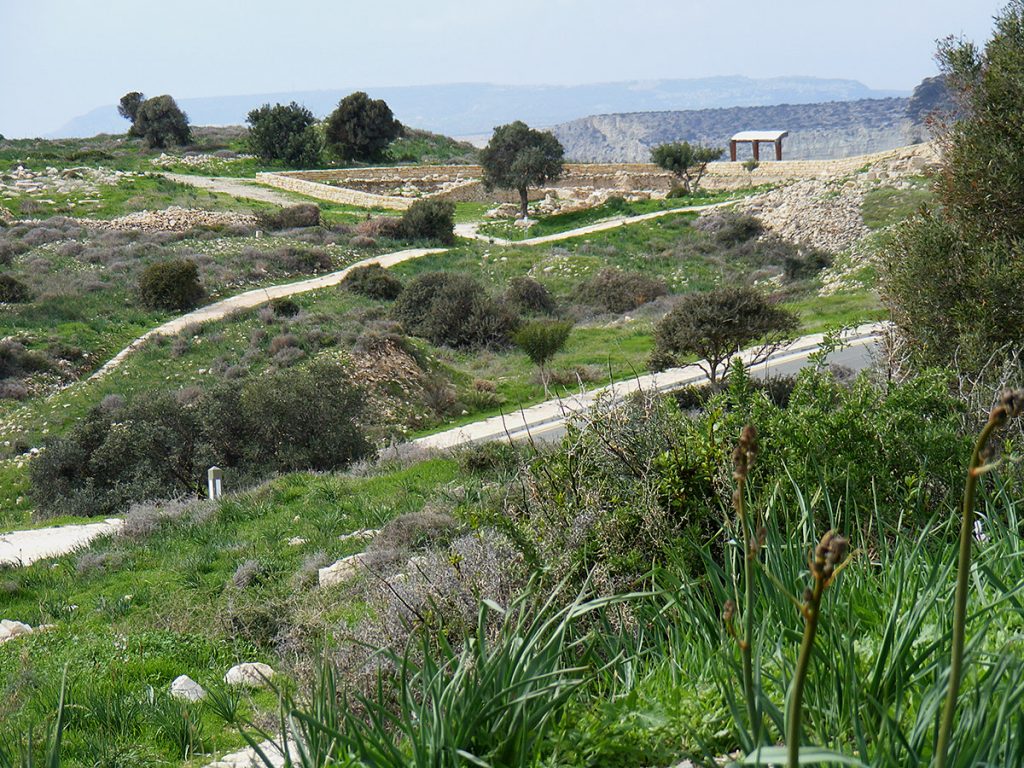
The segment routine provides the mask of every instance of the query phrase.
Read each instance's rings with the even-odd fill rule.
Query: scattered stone
[[[287,540],[287,544],[291,546],[299,546],[303,545],[308,542],[305,538],[301,537],[292,537]]]
[[[181,700],[192,702],[200,701],[206,697],[206,692],[203,687],[186,675],[180,675],[171,683],[170,690],[170,695],[174,698]]]
[[[266,687],[275,675],[274,670],[267,664],[256,662],[244,662],[231,667],[225,675],[224,680],[228,685],[243,686],[257,688]]]
[[[357,553],[343,558],[329,566],[318,569],[318,581],[320,588],[339,585],[349,581],[356,576],[365,557],[365,553]]]
[[[256,215],[222,211],[211,211],[173,206],[159,211],[143,210],[110,220],[80,219],[81,224],[97,229],[118,230],[172,231],[187,231],[194,228],[207,227],[240,226],[256,227]]]
[[[356,540],[371,540],[377,536],[380,532],[378,529],[361,529],[339,536],[339,541]]]
[[[32,627],[22,622],[4,619],[0,621],[0,643],[3,643],[33,633]]]

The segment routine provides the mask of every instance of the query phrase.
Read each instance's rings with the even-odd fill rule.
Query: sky
[[[51,133],[71,118],[117,100],[124,92],[169,93],[179,98],[307,90],[469,82],[509,84],[563,84],[736,75],[763,77],[798,75],[853,79],[873,88],[911,90],[922,78],[936,73],[935,40],[953,34],[984,43],[1003,0],[674,0],[171,0],[0,0],[0,134],[13,138]]]

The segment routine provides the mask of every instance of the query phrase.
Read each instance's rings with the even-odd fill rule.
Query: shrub
[[[52,361],[39,351],[29,350],[21,343],[12,339],[0,340],[0,378],[11,378],[38,371],[47,370],[52,366]]]
[[[548,381],[546,373],[546,364],[564,347],[574,324],[570,321],[532,321],[523,325],[515,332],[513,339],[515,343],[530,359],[539,368],[544,389],[547,394]]]
[[[798,326],[797,316],[787,310],[777,307],[762,292],[750,287],[738,286],[687,294],[655,327],[655,353],[658,367],[662,367],[666,358],[696,354],[713,385],[721,368],[746,345],[759,339],[763,343],[751,363],[762,361],[783,342]]]
[[[362,390],[355,385],[345,365],[335,360],[317,359],[301,372],[281,371],[260,377],[248,383],[242,392],[239,404],[249,423],[246,431],[252,443],[248,450],[250,461],[258,467],[282,471],[309,469],[326,471],[338,469],[367,454],[371,448],[358,424],[366,405]]]
[[[321,222],[319,205],[310,203],[304,203],[285,207],[275,212],[261,213],[258,217],[258,223],[263,229],[271,231],[319,226]]]
[[[24,303],[31,300],[31,293],[27,285],[11,275],[7,274],[0,274],[0,303]]]
[[[628,272],[614,268],[607,268],[578,286],[575,293],[576,299],[582,303],[602,309],[609,312],[620,313],[632,310],[642,305],[668,294],[668,287],[661,281],[638,272]]]
[[[287,106],[279,104],[272,107],[268,104],[249,112],[247,118],[249,127],[248,143],[253,150],[263,161],[280,161],[292,167],[304,168],[319,164],[321,149],[321,141],[315,127],[315,116],[307,109],[293,102]]]
[[[1024,109],[1024,42],[1024,4],[1014,0],[997,16],[993,35],[983,48],[965,40],[950,37],[939,44],[938,57],[958,118],[937,127],[943,152],[940,171],[935,174],[938,209],[920,214],[899,230],[883,253],[883,293],[899,337],[916,363],[927,365],[953,365],[974,376],[992,359],[1014,354],[1024,343],[1024,283],[1019,279],[1024,263],[1024,163],[1018,150],[1024,140],[1024,126],[1017,117]]]
[[[8,399],[9,400],[21,400],[27,397],[29,393],[28,388],[19,380],[12,378],[0,379],[0,400]]]
[[[394,117],[388,105],[382,100],[371,100],[365,92],[355,92],[342,99],[325,121],[325,140],[329,149],[343,161],[362,160],[373,160],[379,158],[390,143],[402,134],[402,126]]]
[[[230,382],[193,398],[176,398],[169,393],[149,392],[125,405],[97,406],[63,437],[51,441],[30,468],[33,497],[43,515],[93,515],[121,513],[132,501],[204,494],[205,469],[213,463],[231,471],[234,484],[257,480],[271,472],[301,469],[336,470],[371,450],[359,425],[365,397],[351,380],[345,366],[338,361],[316,360],[306,368],[275,372],[246,382],[242,387]]]
[[[276,316],[281,317],[293,317],[299,314],[301,307],[294,300],[289,297],[274,298],[270,303],[270,306]]]
[[[393,216],[379,216],[366,219],[356,226],[357,235],[376,240],[382,238],[398,240],[404,237],[401,218]]]
[[[435,344],[464,348],[476,348],[488,346],[507,346],[520,320],[512,308],[503,301],[490,298],[481,284],[467,276],[435,271],[416,278],[405,288],[392,307],[392,315],[411,334],[425,338]]]
[[[455,242],[454,229],[455,204],[449,201],[431,198],[425,198],[414,202],[404,213],[401,219],[401,228],[404,239],[437,241],[447,245]]]
[[[362,267],[356,267],[348,272],[341,284],[345,288],[354,293],[378,300],[394,300],[401,294],[403,287],[402,281],[377,263]]]
[[[832,263],[831,255],[824,251],[814,248],[795,248],[793,252],[785,255],[783,261],[783,268],[786,279],[793,280],[812,277]]]
[[[731,246],[754,239],[761,235],[765,229],[759,219],[751,215],[732,211],[716,211],[698,219],[695,228],[710,234],[716,243],[726,246]]]
[[[538,281],[530,277],[524,276],[510,278],[505,295],[505,300],[522,313],[553,314],[556,308],[556,302],[546,287]]]
[[[615,213],[624,214],[630,211],[629,203],[621,195],[612,195],[607,198],[604,203],[604,207],[610,211]]]
[[[139,279],[139,292],[142,303],[149,308],[171,310],[187,310],[195,307],[205,293],[199,281],[198,269],[194,261],[186,259],[155,263],[145,269]]]
[[[30,466],[33,498],[44,515],[107,515],[121,513],[130,502],[176,495],[198,495],[201,491],[201,474],[205,468],[197,465],[196,449],[200,426],[194,409],[183,405],[168,393],[151,393],[114,414],[96,407],[64,437],[51,442]]]

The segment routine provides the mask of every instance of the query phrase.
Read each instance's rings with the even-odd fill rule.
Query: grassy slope
[[[229,499],[201,519],[168,525],[148,536],[118,537],[98,543],[86,555],[71,555],[20,569],[0,570],[0,583],[4,596],[2,616],[32,624],[54,623],[52,630],[0,646],[0,683],[9,693],[0,704],[0,719],[7,734],[46,719],[54,712],[62,669],[68,664],[73,713],[65,735],[65,766],[166,764],[181,759],[146,700],[152,688],[159,704],[175,676],[187,674],[204,686],[216,688],[226,669],[241,661],[265,661],[282,668],[272,649],[272,622],[315,617],[315,625],[337,620],[356,620],[363,608],[315,590],[316,570],[303,564],[315,552],[327,563],[364,548],[360,540],[339,541],[339,536],[357,529],[378,527],[395,515],[415,511],[457,476],[454,461],[435,460],[367,479],[303,475],[286,476],[246,495]],[[221,750],[242,745],[240,738],[208,711],[201,715],[207,748]],[[261,576],[244,589],[231,584],[237,567],[250,559],[259,562]],[[244,696],[240,710],[247,715],[273,709],[273,695]],[[134,762],[114,763],[115,754],[132,754]],[[286,543],[292,536],[307,539],[301,546]]]
[[[744,190],[692,195],[687,197],[654,199],[631,202],[608,203],[580,210],[541,217],[527,229],[515,225],[512,219],[498,220],[483,224],[477,231],[481,234],[507,240],[516,241],[556,234],[618,217],[633,216],[678,208],[716,203],[764,191],[766,186]]]
[[[572,291],[578,283],[608,266],[641,271],[664,280],[673,291],[704,290],[749,271],[747,266],[723,263],[714,256],[675,251],[679,243],[698,236],[689,225],[693,214],[680,214],[546,246],[497,248],[480,243],[466,243],[447,252],[395,266],[394,272],[407,280],[421,273],[444,269],[476,276],[493,292],[500,292],[512,276],[529,275],[541,280],[564,304],[572,302]],[[244,363],[254,373],[270,362],[266,354],[249,363],[252,333],[263,330],[268,336],[259,347],[264,350],[277,330],[252,311],[201,328],[195,340],[184,339],[184,352],[171,354],[170,344],[154,344],[128,359],[116,374],[96,382],[81,382],[51,397],[8,407],[1,412],[8,425],[2,438],[35,446],[47,435],[60,433],[109,393],[130,395],[155,387],[178,388],[209,380],[211,369]],[[569,394],[579,389],[574,371],[580,369],[589,387],[642,372],[651,349],[654,316],[641,310],[624,317],[609,315],[578,325],[564,350],[554,359],[552,369],[563,372],[566,385],[554,387],[554,394]],[[543,400],[543,390],[527,357],[516,350],[473,353],[423,346],[428,358],[444,368],[464,396],[471,399],[474,379],[492,380],[503,403],[500,408],[486,403],[451,414],[443,425],[458,425]],[[801,316],[807,333],[880,317],[877,299],[869,291],[816,297],[812,283],[788,302]],[[386,304],[359,299],[337,288],[296,296],[298,304],[327,328],[351,327],[353,317],[377,305],[386,314]],[[9,526],[29,523],[23,466],[0,465],[0,520]]]

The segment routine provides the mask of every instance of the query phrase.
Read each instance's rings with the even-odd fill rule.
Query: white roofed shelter
[[[760,161],[759,143],[773,143],[775,147],[775,160],[782,161],[782,139],[788,135],[788,131],[744,131],[735,134],[730,141],[730,158],[734,163],[737,159],[737,143],[751,143],[754,161]]]

